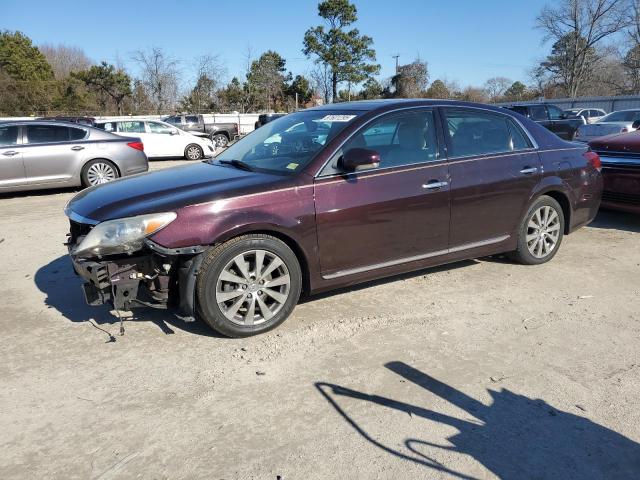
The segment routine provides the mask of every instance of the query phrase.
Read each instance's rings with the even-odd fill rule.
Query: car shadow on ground
[[[38,289],[46,294],[45,304],[50,308],[56,308],[64,317],[73,322],[87,322],[108,334],[102,327],[119,323],[118,317],[110,312],[110,306],[90,306],[86,304],[81,288],[83,282],[74,272],[68,256],[61,256],[39,269],[34,276],[34,281]],[[181,319],[172,310],[156,310],[149,308],[137,308],[132,311],[133,315],[125,315],[125,329],[128,322],[153,322],[166,336],[175,333],[175,328],[186,332],[205,336],[216,337],[221,336],[199,321],[187,322]],[[115,337],[108,340],[114,341]]]
[[[74,273],[70,260],[67,256],[62,256],[39,268],[34,277],[34,281],[38,289],[46,295],[45,303],[48,308],[53,308],[60,312],[64,317],[73,322],[89,322],[99,329],[104,331],[101,326],[119,324],[119,318],[111,312],[109,306],[90,306],[86,304],[81,288],[83,280]],[[169,335],[174,333],[174,328],[193,334],[219,338],[227,338],[212,330],[200,320],[193,322],[186,322],[171,310],[155,310],[151,308],[137,308],[132,311],[133,316],[125,315],[125,324],[133,322],[152,322],[164,333]],[[431,273],[465,267],[478,262],[469,260],[381,279],[337,290],[300,299],[300,304],[374,286],[398,281]],[[112,337],[108,341],[115,341]]]
[[[319,392],[336,411],[363,439],[391,455],[458,478],[469,479],[474,477],[454,469],[427,455],[431,449],[446,450],[444,458],[451,458],[453,453],[471,456],[500,479],[625,479],[638,478],[640,474],[640,444],[584,417],[554,408],[542,399],[533,399],[506,389],[488,390],[492,401],[490,405],[486,405],[458,390],[402,362],[394,361],[384,366],[401,377],[402,381],[408,381],[443,399],[462,410],[465,414],[454,417],[395,399],[362,392],[337,385],[321,382],[314,384]],[[361,424],[368,423],[362,416],[371,409],[352,404],[354,399],[454,427],[458,433],[446,439],[450,445],[433,442],[433,435],[429,430],[424,433],[432,441],[416,438],[406,438],[402,447],[390,441],[387,435],[376,435],[368,432]],[[364,419],[360,423],[355,416]]]
[[[590,227],[605,229],[615,229],[638,233],[640,233],[640,215],[629,213],[610,210],[605,210],[601,209],[594,220],[589,226]]]

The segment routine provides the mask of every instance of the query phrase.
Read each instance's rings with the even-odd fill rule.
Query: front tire
[[[198,274],[196,286],[199,317],[212,328],[222,334],[233,338],[246,337],[268,331],[279,325],[291,314],[300,296],[302,284],[302,277],[299,263],[294,253],[285,243],[274,237],[262,234],[250,234],[238,237],[215,247],[208,251]]]
[[[556,255],[563,238],[565,224],[564,213],[559,203],[549,196],[543,195],[534,201],[521,222],[518,233],[518,244],[516,250],[507,254],[510,258],[520,263],[528,265],[536,265],[548,262]]]
[[[95,159],[86,163],[83,168],[81,174],[81,179],[83,187],[88,187],[107,183],[116,179],[120,176],[117,167],[111,161],[104,159]]]
[[[184,155],[187,160],[191,160],[193,161],[202,159],[204,155],[203,150],[201,147],[195,144],[189,144],[185,149],[185,155]]]

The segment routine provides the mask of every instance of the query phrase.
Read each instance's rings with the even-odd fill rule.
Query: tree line
[[[226,71],[217,55],[207,54],[187,61],[176,59],[159,46],[131,53],[131,63],[137,67],[135,76],[121,62],[96,64],[78,47],[45,44],[36,46],[23,32],[0,31],[0,115],[85,114],[162,114],[178,111],[201,112],[230,112],[290,111],[319,103],[381,98],[421,98],[456,99],[477,102],[499,102],[592,95],[640,94],[640,0],[560,0],[544,7],[536,17],[536,26],[542,34],[542,39],[551,43],[551,51],[531,67],[527,84],[500,76],[488,79],[483,85],[461,88],[457,82],[443,78],[431,80],[427,62],[418,57],[410,63],[397,66],[395,75],[382,81],[375,78],[380,71],[372,38],[360,32],[356,26],[358,8],[347,0],[325,0],[318,3],[318,14],[323,24],[307,29],[302,40],[302,51],[314,66],[306,75],[292,73],[287,67],[285,58],[271,49],[256,57],[250,47],[245,53],[245,72],[225,82]],[[184,83],[186,68],[196,73],[190,85]]]

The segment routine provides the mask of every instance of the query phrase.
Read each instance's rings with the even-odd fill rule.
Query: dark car
[[[117,309],[178,304],[184,317],[199,317],[224,335],[242,337],[269,330],[288,318],[302,293],[310,294],[458,260],[503,253],[524,264],[542,264],[555,256],[564,235],[591,221],[599,208],[602,186],[599,157],[587,147],[565,142],[534,122],[505,109],[463,102],[426,100],[383,100],[334,104],[293,113],[271,122],[236,143],[212,160],[117,181],[79,194],[69,203],[66,212],[71,221],[70,252],[76,271],[86,280],[85,293],[90,304],[110,303]],[[309,137],[301,149],[286,142],[286,132],[302,122]],[[317,135],[319,124],[328,126],[326,134]]]
[[[54,116],[50,117],[44,117],[38,118],[38,120],[59,121],[91,126],[95,126],[96,119],[94,117],[80,116]]]
[[[236,139],[239,135],[239,127],[238,123],[228,122],[216,122],[202,115],[173,115],[162,120],[176,127],[195,135],[204,136],[211,139],[214,144],[218,147],[223,148],[232,140]]]
[[[598,153],[601,159],[604,188],[601,207],[640,214],[640,131],[635,131],[630,133],[611,135],[592,140],[589,144],[592,149]]]
[[[254,127],[256,130],[265,124],[282,117],[286,115],[286,113],[270,113],[268,114],[260,114],[258,118],[258,121],[255,122]]]
[[[586,120],[581,116],[570,116],[558,107],[552,104],[542,103],[534,103],[516,104],[505,107],[522,115],[540,124],[560,137],[567,140],[574,140],[577,129],[582,125],[586,124]]]

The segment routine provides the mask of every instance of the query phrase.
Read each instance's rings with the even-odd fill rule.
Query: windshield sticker
[[[333,115],[327,115],[320,119],[319,120],[319,121],[330,122],[348,122],[357,116],[355,115],[341,115],[335,114]]]
[[[286,168],[291,170],[295,170],[299,165],[298,163],[289,163]]]

